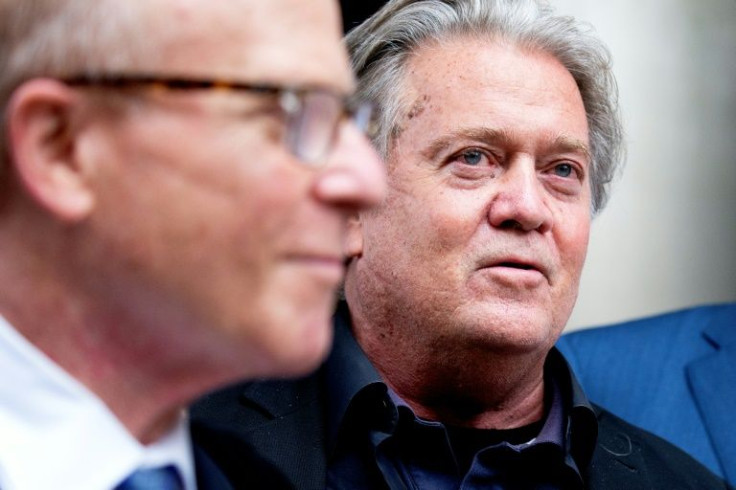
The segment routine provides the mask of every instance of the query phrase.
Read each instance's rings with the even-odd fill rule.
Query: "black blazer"
[[[321,490],[325,488],[327,461],[321,372],[293,381],[276,381],[252,383],[234,386],[205,397],[192,410],[193,435],[198,444],[209,453],[231,480],[236,489],[257,488],[280,489]],[[591,463],[584,472],[587,489],[642,490],[728,488],[706,469],[682,451],[656,436],[630,425],[607,411],[595,406],[599,424],[599,436]]]
[[[194,444],[193,449],[197,486],[198,490],[235,490],[225,475],[205,451]]]

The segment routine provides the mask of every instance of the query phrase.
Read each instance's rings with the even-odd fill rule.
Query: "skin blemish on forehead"
[[[397,124],[391,131],[390,138],[392,142],[395,142],[400,136],[405,128],[407,122],[421,115],[427,109],[431,99],[430,95],[424,94],[415,101],[407,113],[401,124]]]
[[[429,95],[425,94],[416,101],[415,102],[407,114],[407,119],[410,120],[415,118],[422,114],[426,109],[431,99]]]

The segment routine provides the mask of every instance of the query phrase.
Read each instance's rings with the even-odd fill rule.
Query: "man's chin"
[[[271,347],[273,372],[265,376],[294,377],[307,374],[317,369],[327,356],[332,345],[333,335],[333,330],[331,322],[331,315],[320,315],[315,316],[313,320],[309,321],[301,319],[292,324],[292,329],[284,331],[281,338],[274,339]]]
[[[510,305],[489,305],[468,316],[466,331],[474,342],[494,350],[523,353],[530,352],[549,347],[553,344],[558,334],[551,318],[543,309],[526,307],[522,305]]]

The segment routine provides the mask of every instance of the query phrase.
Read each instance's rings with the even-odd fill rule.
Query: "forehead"
[[[300,85],[305,84],[326,85],[342,91],[352,90],[353,82],[346,53],[342,44],[339,12],[334,0],[158,0],[156,9],[148,10],[156,18],[151,24],[164,33],[162,62],[168,70],[186,74],[197,74],[209,77],[233,78]]]
[[[416,50],[408,62],[404,82],[405,123],[410,124],[413,119],[431,119],[434,129],[444,128],[450,130],[463,129],[457,126],[490,127],[505,131],[539,135],[541,131],[553,138],[568,136],[588,143],[587,119],[581,96],[573,77],[559,61],[542,51],[522,48],[504,41],[461,37],[444,41],[429,43]]]

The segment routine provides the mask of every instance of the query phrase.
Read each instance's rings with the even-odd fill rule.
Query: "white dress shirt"
[[[173,430],[152,445],[144,446],[135,439],[97,396],[62,369],[14,329],[4,318],[0,315],[0,490],[110,490],[138,468],[174,464],[182,474],[187,490],[196,490],[194,468],[188,424],[184,413]]]

